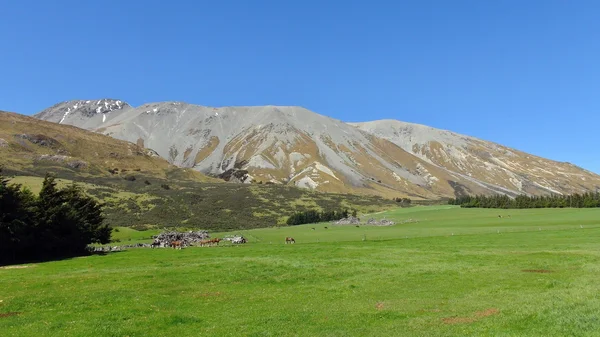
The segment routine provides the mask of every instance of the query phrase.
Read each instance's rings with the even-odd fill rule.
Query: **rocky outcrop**
[[[41,146],[53,148],[57,147],[60,143],[55,139],[41,134],[22,134],[18,135],[15,135],[16,137],[24,139],[29,141],[34,144]]]
[[[370,218],[366,223],[367,225],[382,226],[390,226],[396,224],[393,221],[384,219],[378,220],[374,218]]]
[[[163,247],[168,246],[174,241],[179,241],[188,246],[206,239],[210,237],[208,231],[201,230],[201,231],[178,232],[174,231],[164,232],[154,237],[154,242],[158,244]]]
[[[360,218],[356,218],[356,217],[351,216],[346,218],[331,222],[334,224],[337,225],[357,225],[361,223]]]

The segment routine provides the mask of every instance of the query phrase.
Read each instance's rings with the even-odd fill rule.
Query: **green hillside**
[[[81,185],[87,193],[104,202],[107,221],[111,226],[146,228],[180,227],[219,230],[269,227],[284,224],[286,219],[295,212],[311,209],[321,210],[336,209],[355,209],[360,212],[375,212],[396,207],[396,202],[378,197],[321,193],[278,185],[252,185],[228,183],[209,183],[172,179],[164,179],[140,175],[134,182],[115,177],[73,177],[69,179],[57,179],[60,187],[75,181]],[[39,190],[43,179],[39,177],[25,176],[13,176],[10,183],[20,183],[34,191]]]

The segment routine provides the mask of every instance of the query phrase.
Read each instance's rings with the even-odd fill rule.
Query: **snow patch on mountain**
[[[62,124],[66,117],[67,117],[71,110],[69,107],[66,112],[64,114],[62,118],[59,122],[59,124]]]

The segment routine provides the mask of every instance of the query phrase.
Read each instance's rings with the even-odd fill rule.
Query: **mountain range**
[[[471,194],[541,195],[578,193],[597,190],[600,186],[600,176],[569,163],[553,161],[487,141],[449,131],[393,120],[383,120],[360,123],[348,123],[293,106],[207,107],[178,102],[149,103],[134,107],[123,101],[114,99],[63,101],[35,115],[40,120],[75,126],[136,144],[141,148],[149,148],[173,165],[198,171],[207,175],[238,182],[284,184],[326,192],[369,194],[391,197],[408,197],[416,199],[433,199]]]

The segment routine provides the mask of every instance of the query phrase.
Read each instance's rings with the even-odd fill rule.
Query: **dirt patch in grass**
[[[443,324],[464,324],[473,323],[483,318],[495,315],[499,313],[499,310],[495,308],[490,308],[485,310],[476,312],[470,317],[447,317],[442,319]]]
[[[385,306],[383,302],[378,302],[375,307],[376,307],[377,310],[382,310],[386,307]]]
[[[535,273],[553,273],[554,271],[543,269],[525,269],[527,270],[522,270],[522,272]]]
[[[15,316],[22,314],[21,312],[7,312],[5,313],[0,313],[0,318],[3,318]]]
[[[0,267],[0,269],[19,269],[28,268],[32,266],[30,265],[19,265],[15,266],[8,266]]]
[[[446,324],[459,324],[472,323],[476,320],[474,318],[466,317],[446,317],[448,318],[443,318],[442,321]]]
[[[499,312],[499,310],[495,308],[490,308],[483,311],[477,312],[474,314],[478,317],[487,317],[498,314]]]

